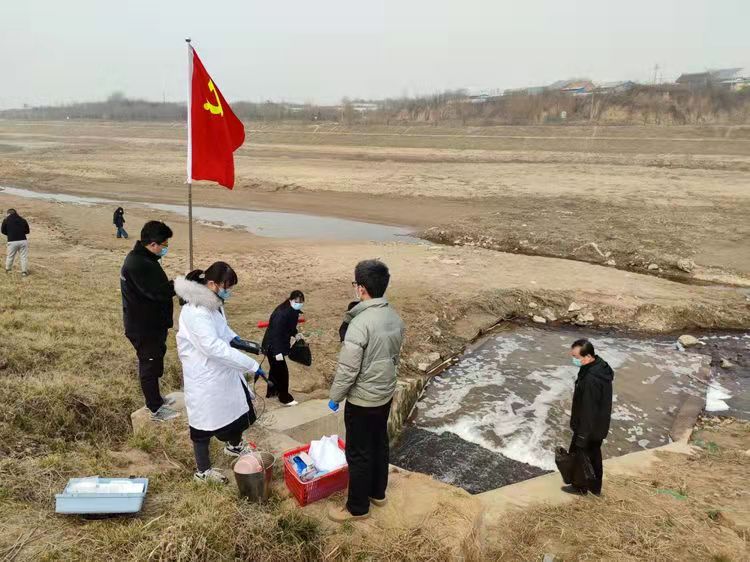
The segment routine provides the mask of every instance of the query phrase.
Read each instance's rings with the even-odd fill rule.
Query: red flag
[[[234,185],[234,167],[233,152],[243,144],[245,137],[244,127],[241,122],[235,115],[206,70],[192,46],[188,45],[191,66],[190,101],[188,112],[188,161],[187,165],[188,183],[193,179],[215,181],[225,187],[232,189]]]

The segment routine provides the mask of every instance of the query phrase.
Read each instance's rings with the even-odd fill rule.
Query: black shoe
[[[586,488],[581,488],[571,485],[561,487],[561,491],[568,494],[584,496],[589,492]]]

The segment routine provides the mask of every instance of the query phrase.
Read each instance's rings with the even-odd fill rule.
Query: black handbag
[[[573,481],[573,476],[575,468],[575,456],[568,453],[566,449],[562,447],[558,447],[555,451],[555,462],[565,484],[571,484]]]
[[[309,345],[302,339],[296,341],[290,349],[288,357],[290,360],[305,366],[311,366],[312,362],[312,357]]]

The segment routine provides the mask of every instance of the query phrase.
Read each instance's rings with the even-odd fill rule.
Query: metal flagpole
[[[189,269],[191,272],[194,268],[193,245],[193,230],[192,207],[192,131],[191,124],[192,86],[193,62],[193,54],[191,44],[191,37],[185,39],[187,44],[188,58],[187,102],[187,173],[188,195],[188,215],[189,237]]]

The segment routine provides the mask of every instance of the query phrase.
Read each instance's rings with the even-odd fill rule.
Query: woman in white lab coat
[[[212,468],[209,453],[210,438],[215,437],[225,443],[224,454],[236,457],[250,450],[242,437],[243,432],[256,420],[251,401],[253,395],[245,380],[245,373],[265,375],[255,360],[229,345],[238,335],[229,327],[224,311],[224,303],[230,297],[232,288],[238,281],[236,273],[225,262],[216,262],[205,271],[196,270],[183,277],[176,278],[174,284],[175,291],[183,304],[179,320],[179,330],[176,337],[178,354],[183,368],[185,400],[191,437],[193,442],[197,468],[194,478],[199,481],[227,482],[224,474]]]

